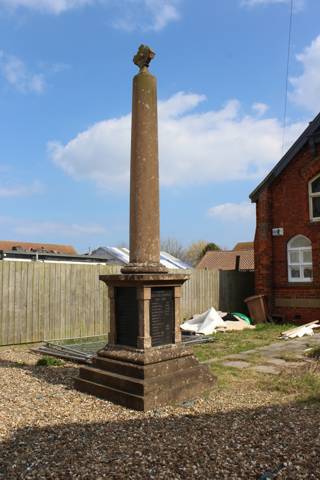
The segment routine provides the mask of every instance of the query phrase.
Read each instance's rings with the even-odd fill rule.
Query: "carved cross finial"
[[[155,54],[151,49],[151,48],[146,45],[141,44],[139,47],[137,54],[134,56],[133,60],[134,64],[138,66],[140,70],[144,67],[148,67],[151,61],[155,56]]]

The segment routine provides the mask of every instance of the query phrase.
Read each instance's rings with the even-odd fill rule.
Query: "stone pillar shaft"
[[[147,263],[156,264],[160,262],[160,232],[159,209],[159,185],[157,111],[156,79],[146,68],[133,78],[132,132],[131,143],[131,173],[130,196],[130,263],[143,264]]]
[[[140,272],[157,271],[162,271],[166,270],[160,265],[160,224],[159,201],[159,172],[158,149],[157,102],[157,89],[156,78],[150,74],[147,67],[143,67],[133,80],[133,90],[132,113],[130,193],[130,264],[124,268],[123,272],[135,270]]]

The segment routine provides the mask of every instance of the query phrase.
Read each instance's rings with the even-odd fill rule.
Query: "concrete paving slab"
[[[285,366],[288,362],[287,363],[284,359],[276,358],[269,358],[264,360],[267,361],[265,362],[272,364],[276,366]]]
[[[300,367],[305,363],[303,362],[296,361],[298,362],[292,361],[287,361],[286,364],[286,368],[295,368]]]
[[[264,351],[280,351],[287,347],[287,345],[283,344],[270,344],[270,345],[258,348],[257,350]]]
[[[242,352],[237,354],[229,355],[223,358],[224,362],[222,364],[227,367],[232,367],[241,369],[246,368],[262,373],[277,375],[282,370],[286,368],[297,368],[309,359],[304,355],[304,351],[311,346],[313,347],[320,344],[320,333],[311,337],[306,337],[277,342],[267,346],[260,347]],[[256,365],[250,363],[250,355],[260,356],[260,366],[257,362],[257,358],[255,358]],[[217,361],[221,361],[221,359],[214,359]],[[288,360],[285,359],[287,355]]]
[[[283,351],[285,352],[279,351],[275,352],[259,352],[259,353],[261,356],[262,357],[270,359],[275,358],[279,358],[283,356],[287,353],[287,354],[291,352]]]
[[[276,375],[280,374],[280,370],[270,365],[259,365],[251,368],[253,370],[260,373],[265,373],[269,374]]]
[[[247,360],[250,354],[248,352],[245,352],[237,354],[232,354],[222,357],[227,360],[227,359],[234,360]]]
[[[229,361],[223,362],[223,365],[227,367],[232,367],[241,369],[250,367],[252,365],[248,362],[237,360],[239,361],[235,360],[236,361]]]

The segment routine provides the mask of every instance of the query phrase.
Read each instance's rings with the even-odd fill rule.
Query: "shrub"
[[[38,360],[36,365],[39,366],[60,366],[64,365],[64,362],[60,359],[48,356],[44,356]]]

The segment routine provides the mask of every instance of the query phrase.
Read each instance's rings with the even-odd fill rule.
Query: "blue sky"
[[[284,96],[290,0],[0,0],[0,199],[2,207],[0,218],[0,239],[51,242],[73,244],[80,252],[102,245],[116,245],[128,241],[128,180],[130,149],[131,82],[136,70],[132,58],[141,42],[148,44],[157,52],[150,69],[158,78],[160,159],[161,179],[161,237],[175,237],[185,245],[200,239],[212,241],[230,249],[238,241],[252,240],[254,235],[254,208],[248,201],[249,194],[282,155]],[[289,146],[320,109],[320,2],[316,0],[295,0],[293,20],[285,149]]]

